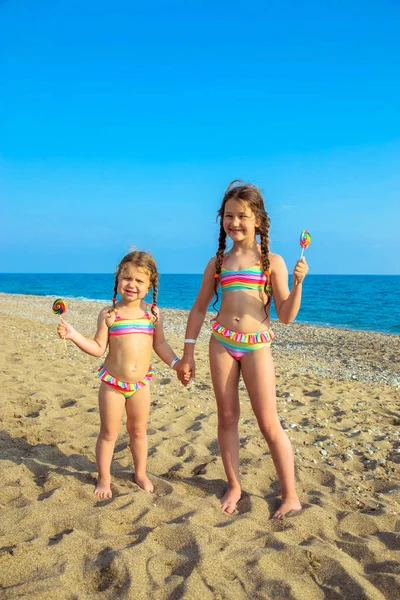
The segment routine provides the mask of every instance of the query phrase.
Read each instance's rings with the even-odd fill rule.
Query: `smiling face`
[[[128,301],[141,300],[145,297],[151,286],[150,275],[148,271],[131,263],[127,263],[122,266],[121,272],[118,278],[118,292],[122,298]]]
[[[259,224],[254,214],[250,208],[247,202],[241,200],[229,199],[226,203],[224,208],[223,223],[223,228],[227,235],[231,238],[233,242],[240,242],[246,240],[252,240],[255,238],[256,230]]]

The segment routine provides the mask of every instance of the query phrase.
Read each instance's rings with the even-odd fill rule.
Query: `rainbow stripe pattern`
[[[212,318],[210,322],[212,329],[212,334],[236,360],[240,360],[244,355],[250,352],[270,345],[274,336],[273,332],[269,330],[254,333],[236,332],[226,328],[217,322],[216,318]]]
[[[144,387],[150,382],[153,376],[154,372],[154,368],[150,365],[148,372],[142,380],[133,383],[129,382],[125,382],[117,378],[112,376],[104,367],[104,365],[101,365],[98,370],[98,376],[100,380],[109,385],[124,395],[125,398],[129,398],[138,390]]]
[[[220,282],[222,292],[236,290],[263,290],[267,277],[263,272],[260,265],[261,261],[259,260],[255,265],[247,269],[233,271],[227,269],[223,266],[221,267]],[[272,288],[269,284],[267,287],[267,291],[271,294]]]
[[[115,320],[113,324],[109,327],[109,336],[117,336],[131,334],[138,334],[140,333],[145,334],[154,335],[154,331],[155,327],[147,310],[146,311],[145,316],[141,318],[133,320],[121,318],[116,312]]]
[[[55,300],[52,306],[52,311],[54,314],[61,315],[65,313],[67,309],[67,307],[66,302],[62,299],[60,298]]]
[[[310,244],[311,240],[311,236],[308,230],[303,230],[300,235],[300,247],[304,249],[307,248]]]

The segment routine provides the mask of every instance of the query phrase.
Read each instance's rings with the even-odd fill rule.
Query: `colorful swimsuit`
[[[219,279],[222,293],[235,290],[248,290],[246,289],[263,291],[265,282],[267,277],[262,270],[261,265],[261,259],[255,265],[247,269],[237,270],[235,271],[227,269],[222,265]],[[272,291],[272,287],[269,283],[267,290],[270,294]]]
[[[272,330],[267,330],[253,333],[237,332],[226,328],[214,318],[210,321],[212,329],[212,334],[217,340],[228,352],[233,357],[238,361],[247,353],[269,346],[274,336]],[[239,290],[256,290],[263,291],[267,277],[263,272],[261,268],[261,261],[259,260],[255,265],[249,268],[235,271],[226,269],[222,264],[220,278],[221,292]],[[269,283],[266,289],[271,295],[272,291],[272,287]]]
[[[98,376],[100,380],[116,390],[122,394],[126,399],[131,397],[137,390],[142,388],[150,382],[152,378],[154,371],[153,367],[151,365],[147,373],[143,379],[135,383],[125,382],[114,377],[104,368],[104,365],[100,365],[102,366],[98,369]]]
[[[144,317],[137,319],[125,319],[121,318],[115,309],[115,320],[109,328],[109,337],[124,335],[135,334],[143,334],[154,335],[155,328],[149,312],[149,306],[147,305]],[[151,381],[154,371],[153,367],[150,366],[148,372],[142,380],[133,383],[120,380],[112,375],[101,365],[98,371],[98,376],[100,380],[121,393],[126,399],[132,396],[137,390],[142,388]]]

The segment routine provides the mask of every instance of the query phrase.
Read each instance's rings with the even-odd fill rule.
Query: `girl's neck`
[[[234,243],[231,250],[233,254],[240,255],[251,253],[249,252],[259,253],[259,246],[256,239],[248,241],[246,240],[239,242]]]
[[[143,300],[141,299],[136,299],[131,301],[123,299],[122,299],[117,303],[117,307],[119,308],[136,309],[141,307]]]

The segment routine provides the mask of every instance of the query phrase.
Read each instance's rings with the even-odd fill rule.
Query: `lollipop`
[[[301,232],[300,239],[300,245],[302,249],[301,254],[301,259],[303,256],[304,251],[310,244],[311,240],[311,236],[308,230],[304,230]]]
[[[60,316],[60,322],[61,320],[61,315],[65,313],[67,309],[66,302],[62,299],[60,298],[55,300],[52,306],[52,312],[55,314]],[[64,337],[64,348],[66,351],[66,341]]]
[[[301,254],[300,259],[303,257],[304,251],[310,244],[311,240],[311,236],[308,230],[303,230],[300,235],[300,240]],[[297,278],[295,282],[296,286],[301,282]]]
[[[52,311],[53,313],[61,316],[61,315],[65,313],[67,309],[66,302],[62,299],[58,299],[56,300],[55,300],[52,307]]]

